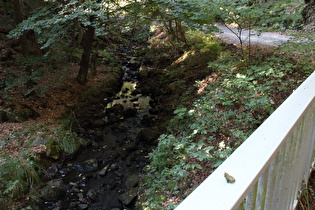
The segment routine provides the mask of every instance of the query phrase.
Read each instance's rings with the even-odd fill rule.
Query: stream
[[[106,210],[135,209],[135,204],[137,195],[139,180],[139,176],[144,167],[148,164],[147,154],[153,149],[156,144],[156,140],[160,134],[155,130],[150,128],[156,118],[155,115],[150,114],[150,97],[142,94],[137,88],[137,77],[140,65],[132,55],[132,50],[125,50],[121,53],[123,58],[122,65],[125,73],[123,77],[123,85],[120,92],[114,98],[104,98],[104,104],[96,106],[93,110],[90,115],[91,122],[86,122],[84,129],[86,133],[84,136],[93,142],[86,148],[73,158],[65,163],[52,165],[46,171],[51,178],[47,185],[53,187],[54,191],[44,192],[44,201],[39,209],[101,209]]]

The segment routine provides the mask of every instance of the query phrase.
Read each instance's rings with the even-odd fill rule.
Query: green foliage
[[[85,140],[80,138],[73,132],[67,128],[64,128],[56,125],[52,129],[51,126],[53,126],[48,123],[43,125],[31,125],[27,127],[22,131],[13,133],[11,137],[15,139],[15,141],[20,142],[20,146],[23,147],[30,148],[41,144],[46,146],[47,148],[53,144],[57,144],[61,151],[62,152],[66,153],[66,155],[70,155],[77,151],[80,147],[86,144]],[[27,138],[29,140],[26,142],[19,140],[25,140],[21,137]]]
[[[301,29],[302,26],[304,21],[303,20],[301,13],[303,6],[301,6],[301,2],[294,0],[281,0],[279,1],[271,1],[266,3],[261,9],[266,11],[268,15],[269,16],[265,19],[261,19],[259,23],[260,25],[268,30],[272,29],[273,30],[281,30],[283,31],[289,29]]]
[[[217,167],[250,135],[301,82],[298,78],[303,78],[311,73],[301,65],[293,60],[283,56],[256,52],[251,62],[247,61],[241,61],[240,57],[226,53],[222,54],[220,59],[208,64],[217,75],[215,80],[211,82],[210,77],[196,83],[198,88],[202,88],[203,91],[193,103],[192,108],[181,107],[174,111],[175,117],[169,122],[168,133],[160,136],[158,146],[149,155],[151,163],[147,167],[147,173],[144,177],[141,187],[143,191],[140,198],[139,207],[150,209],[173,209],[178,203],[177,199],[187,195],[192,188],[192,177],[203,169],[210,173]]]
[[[35,163],[34,159],[35,155],[25,149],[18,156],[10,157],[1,155],[0,170],[0,204],[4,207],[8,207],[12,201],[15,201],[23,197],[26,193],[30,193],[30,189],[41,183],[40,176],[39,178],[40,171],[40,167]],[[28,195],[34,197],[37,197],[34,195]]]
[[[10,37],[20,37],[24,31],[33,30],[37,35],[37,42],[42,44],[42,49],[47,48],[54,45],[63,39],[65,39],[69,42],[74,41],[72,36],[79,37],[82,32],[88,27],[91,26],[96,29],[95,34],[97,37],[106,36],[114,26],[119,29],[118,25],[114,24],[119,18],[123,11],[129,9],[131,2],[135,4],[138,2],[128,1],[124,6],[118,1],[109,0],[93,1],[90,0],[84,1],[71,0],[64,3],[60,3],[53,0],[49,0],[44,2],[46,5],[35,10],[30,17],[17,26],[18,27],[10,32]]]
[[[12,208],[13,203],[23,198],[36,202],[40,201],[37,190],[41,183],[40,177],[42,168],[42,161],[39,157],[39,154],[43,154],[43,152],[50,150],[50,145],[57,146],[60,150],[58,156],[65,155],[70,155],[77,151],[79,147],[86,144],[85,140],[78,138],[76,134],[65,129],[61,128],[57,125],[53,125],[49,124],[37,125],[30,125],[21,131],[13,133],[7,138],[1,136],[0,143],[0,203],[3,208],[8,209]],[[17,148],[17,152],[15,149],[11,152],[12,148]],[[8,154],[10,152],[10,156],[4,154]]]
[[[187,39],[188,43],[192,46],[192,49],[198,49],[201,51],[211,51],[217,54],[219,54],[221,50],[221,49],[217,41],[214,37],[207,34],[201,31],[197,30],[191,30],[187,32]]]
[[[214,15],[213,11],[215,11],[215,5],[209,1],[205,0],[182,0],[178,1],[160,0],[153,0],[152,3],[153,3],[152,8],[161,16],[163,20],[174,19],[178,19],[186,23],[192,27],[200,26],[204,24],[209,24],[214,22]]]
[[[5,64],[15,66],[17,68],[11,71],[7,71],[6,76],[0,83],[0,92],[4,97],[9,98],[9,94],[11,90],[14,90],[14,88],[22,88],[26,87],[26,91],[24,92],[24,96],[27,97],[36,91],[36,95],[40,97],[45,97],[45,93],[48,88],[54,86],[56,83],[45,82],[47,83],[41,83],[41,80],[45,77],[48,72],[53,70],[59,67],[58,63],[62,63],[64,61],[57,56],[47,56],[43,57],[39,56],[28,56],[26,57],[19,57],[13,61],[9,61]]]
[[[261,27],[285,30],[288,29],[296,29],[300,27],[303,22],[301,14],[302,7],[300,2],[295,0],[283,0],[277,1],[269,0],[264,3],[258,3],[257,1],[245,0],[238,1],[232,0],[217,0],[213,2],[215,2],[219,5],[220,9],[218,10],[221,21],[228,24],[232,23],[236,23],[239,29],[244,29],[254,27]]]
[[[80,146],[81,147],[82,145],[86,145],[86,141],[84,139],[78,138],[76,134],[70,131],[59,128],[55,128],[54,131],[56,135],[57,136],[51,136],[49,140],[49,141],[53,141],[57,143],[62,151],[63,151],[68,155],[70,155],[76,152]]]

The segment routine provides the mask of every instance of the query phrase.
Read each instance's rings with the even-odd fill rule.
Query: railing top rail
[[[241,203],[253,184],[257,181],[274,156],[278,151],[284,140],[301,116],[311,103],[315,103],[315,70],[290,96],[247,140],[225,161],[197,188],[175,209],[178,210],[205,209],[216,210],[231,209],[235,208]],[[235,183],[227,183],[226,179],[224,176],[225,172],[235,178]]]

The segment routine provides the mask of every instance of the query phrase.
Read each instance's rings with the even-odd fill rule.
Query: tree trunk
[[[15,13],[15,20],[17,24],[21,23],[24,19],[24,15],[23,8],[22,4],[20,0],[14,0],[12,1]],[[23,55],[29,55],[30,49],[27,37],[27,31],[24,31],[22,37],[21,35],[21,39],[22,49]]]
[[[91,66],[92,72],[91,70],[92,76],[95,76],[97,73],[96,69],[96,65],[97,55],[98,55],[96,51],[92,53],[91,58]]]
[[[80,68],[79,72],[77,76],[77,81],[81,84],[83,85],[86,84],[87,80],[88,71],[90,59],[90,56],[93,44],[95,29],[94,27],[90,26],[88,26],[86,32],[84,33],[83,40],[83,51],[80,64]]]

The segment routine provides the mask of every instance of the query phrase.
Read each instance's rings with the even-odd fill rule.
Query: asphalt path
[[[251,30],[250,36],[250,40],[251,44],[273,47],[271,46],[278,46],[285,42],[294,37],[283,35],[277,32],[266,32],[258,33],[257,31]],[[218,28],[220,32],[216,32],[215,34],[216,36],[225,40],[228,42],[235,44],[240,44],[240,40],[239,39],[233,32],[234,32],[239,35],[238,29],[233,27],[229,27],[229,28],[234,31],[232,32],[225,26],[220,24],[216,24],[214,25]],[[247,45],[249,42],[249,30],[242,30],[242,35],[241,37],[244,45]]]

